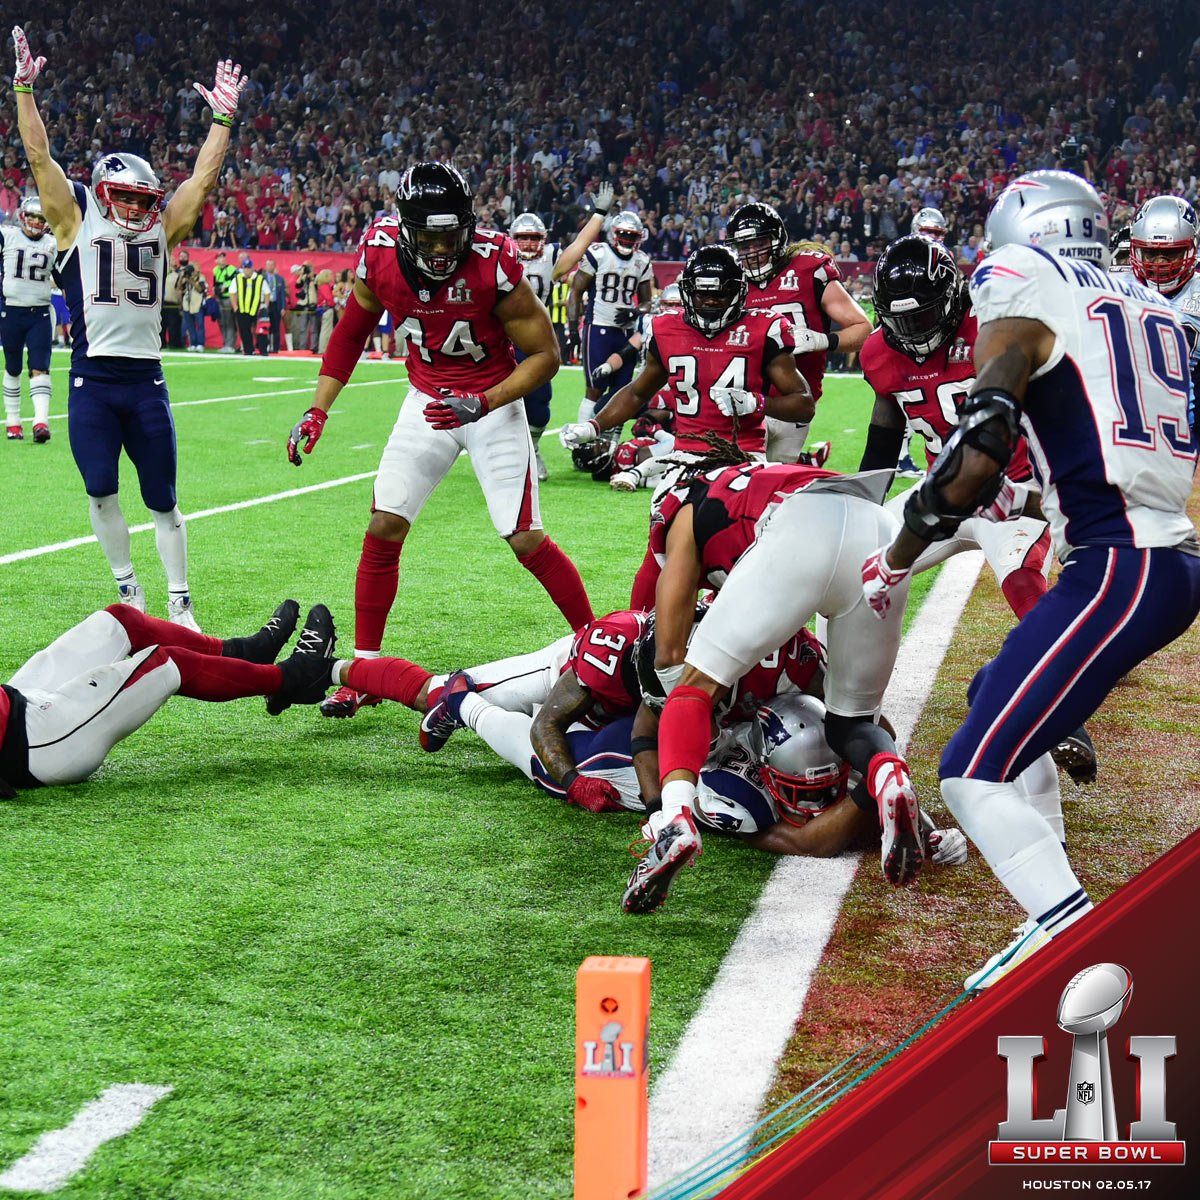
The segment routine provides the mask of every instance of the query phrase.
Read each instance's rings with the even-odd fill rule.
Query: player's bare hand
[[[595,421],[590,420],[586,422],[574,423],[563,426],[559,432],[560,443],[565,449],[572,450],[591,443],[599,436],[599,428]]]
[[[235,114],[241,94],[247,83],[247,77],[241,75],[241,65],[233,63],[230,58],[217,63],[214,86],[211,90],[196,82],[193,87],[200,94],[211,109],[214,116],[229,119]]]
[[[292,428],[287,445],[288,459],[297,467],[302,466],[301,448],[304,454],[310,454],[321,436],[328,418],[328,413],[320,409],[313,407],[306,411],[302,419]]]
[[[863,594],[872,610],[880,619],[884,618],[890,609],[893,589],[909,576],[909,569],[898,570],[888,565],[886,558],[887,546],[879,549],[865,561],[862,568]]]
[[[42,55],[35,59],[32,55],[26,35],[21,26],[15,26],[12,31],[15,56],[15,67],[13,81],[14,86],[23,87],[30,87],[38,77],[46,62],[46,58]]]
[[[570,783],[565,796],[567,803],[577,805],[593,813],[624,811],[624,807],[620,802],[618,789],[608,780],[578,774]]]
[[[431,399],[422,411],[426,421],[436,429],[447,430],[454,429],[479,420],[490,412],[488,402],[483,394],[468,392],[442,387],[440,399]]]
[[[727,417],[750,415],[756,412],[763,399],[759,394],[745,389],[733,387],[712,387],[709,392],[711,398],[721,413]]]

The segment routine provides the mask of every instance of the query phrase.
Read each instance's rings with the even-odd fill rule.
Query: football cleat
[[[878,805],[881,828],[881,865],[885,877],[896,887],[913,881],[925,861],[917,798],[907,766],[898,756],[881,753],[873,758],[868,769],[868,790]]]
[[[798,459],[799,464],[822,469],[828,461],[832,451],[832,442],[827,440],[814,443],[810,450],[802,452]]]
[[[898,477],[905,478],[920,478],[924,473],[917,465],[910,455],[906,455],[897,463],[896,473]]]
[[[24,435],[22,426],[19,424],[14,425],[8,425],[6,428],[6,436],[8,440],[23,440]]]
[[[202,632],[195,617],[190,595],[185,594],[180,596],[169,598],[167,614],[168,621],[197,633]]]
[[[537,480],[540,482],[544,482],[548,480],[548,470],[545,462],[540,450],[535,451],[535,464]]]
[[[622,899],[622,910],[631,914],[647,914],[659,908],[664,902],[674,878],[681,869],[690,864],[702,851],[701,839],[690,809],[686,809],[666,824],[644,851],[640,861],[631,874]]]
[[[611,476],[609,481],[611,489],[622,492],[636,492],[642,485],[642,476],[636,467],[626,470],[617,472]]]
[[[469,675],[460,670],[453,673],[448,677],[435,704],[429,708],[422,720],[419,729],[419,741],[422,749],[428,752],[436,752],[441,750],[455,731],[464,727],[460,716],[461,701],[464,696],[476,690],[476,685]]]
[[[336,638],[335,626],[329,610],[323,605],[317,605],[310,610],[291,656],[279,664],[283,679],[281,688],[266,699],[267,712],[274,717],[294,704],[319,704],[331,685],[331,669]]]
[[[46,424],[35,424],[33,428],[33,442],[36,444],[43,444],[48,443],[51,439],[51,432],[49,428]]]
[[[357,691],[347,686],[342,686],[320,704],[320,715],[329,718],[351,718],[362,708],[380,705],[382,698]]]
[[[1085,785],[1095,782],[1098,770],[1098,759],[1094,745],[1085,728],[1082,726],[1052,748],[1051,755],[1056,765],[1067,773],[1076,783]]]
[[[146,613],[146,601],[143,588],[137,583],[123,584],[118,586],[118,603],[129,605],[138,612]]]
[[[1014,930],[1015,937],[1007,946],[989,959],[982,968],[967,977],[964,981],[964,990],[970,992],[986,989],[1002,978],[1051,941],[1050,936],[1032,917]]]
[[[290,599],[281,603],[259,631],[247,637],[226,639],[223,644],[223,655],[258,664],[273,664],[297,627],[299,615],[299,605],[297,601]]]

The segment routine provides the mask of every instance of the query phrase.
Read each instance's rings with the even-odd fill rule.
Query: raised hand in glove
[[[31,87],[39,75],[47,60],[44,56],[33,58],[26,35],[21,26],[15,26],[12,31],[15,55],[15,65],[13,83],[15,87]]]
[[[301,448],[305,454],[310,454],[323,433],[328,416],[326,411],[314,407],[307,410],[302,419],[292,428],[287,445],[288,459],[297,467],[302,466]]]
[[[215,73],[215,82],[211,90],[196,82],[192,85],[212,110],[214,117],[228,123],[235,114],[241,94],[247,82],[247,78],[242,76],[240,64],[234,65],[231,59],[218,62]]]
[[[597,214],[606,216],[612,208],[614,197],[614,190],[611,184],[603,183],[598,187],[593,200],[594,209]]]
[[[482,394],[447,388],[441,388],[441,399],[430,400],[423,409],[423,414],[428,423],[437,429],[451,430],[479,420],[489,412],[488,402]]]

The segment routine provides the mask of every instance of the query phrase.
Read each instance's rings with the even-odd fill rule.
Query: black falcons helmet
[[[591,474],[593,480],[597,482],[607,482],[615,472],[615,458],[620,439],[620,428],[603,433],[592,442],[576,447],[571,452],[573,469]]]
[[[910,357],[923,358],[932,353],[952,335],[967,310],[969,299],[965,281],[950,251],[942,244],[920,235],[910,235],[896,240],[887,247],[876,266],[874,274],[874,302],[888,344]]]
[[[666,699],[662,685],[655,671],[656,644],[655,639],[656,619],[653,611],[648,614],[641,634],[634,646],[633,658],[643,699],[647,702],[648,706],[661,711]],[[693,621],[693,630],[710,608],[710,601],[701,600],[696,603]]]
[[[473,241],[475,222],[472,194],[464,178],[456,168],[439,162],[423,162],[410,167],[404,174],[396,191],[397,207],[400,225],[398,250],[411,267],[427,278],[437,281],[448,279],[465,261]]]
[[[678,285],[685,322],[710,338],[739,318],[744,310],[748,287],[743,269],[736,254],[723,244],[699,247],[688,259],[678,279]]]
[[[729,221],[726,232],[727,243],[735,248],[747,278],[757,284],[765,283],[781,269],[785,261],[788,237],[784,222],[774,207],[762,202],[752,202],[738,208]]]

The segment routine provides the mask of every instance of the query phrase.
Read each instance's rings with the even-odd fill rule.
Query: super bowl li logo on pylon
[[[1138,1065],[1137,1118],[1129,1125],[1128,1140],[1120,1141],[1106,1035],[1129,1007],[1134,984],[1129,970],[1115,963],[1098,963],[1080,972],[1067,983],[1059,1002],[1057,1020],[1060,1028],[1074,1037],[1066,1104],[1049,1118],[1035,1118],[1035,1063],[1047,1054],[1046,1038],[1039,1036],[999,1036],[996,1049],[1007,1067],[1007,1117],[998,1127],[996,1140],[989,1142],[989,1163],[996,1165],[1184,1165],[1185,1143],[1176,1139],[1176,1124],[1166,1118],[1166,1062],[1176,1054],[1175,1036],[1130,1036],[1127,1056]]]

